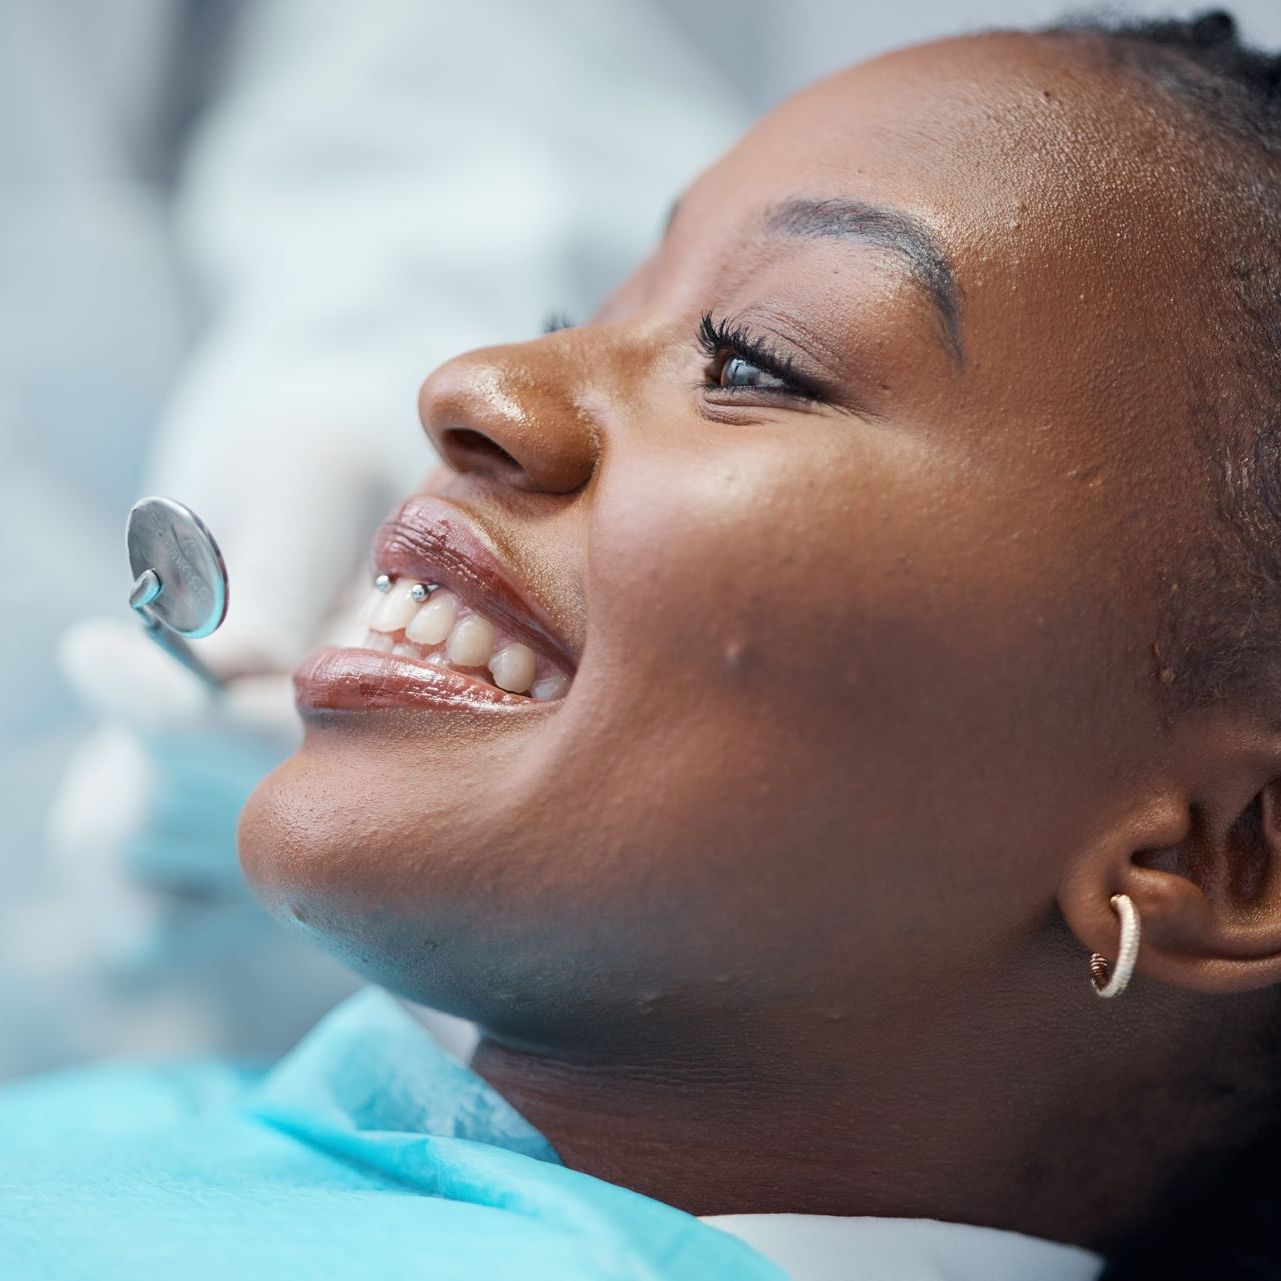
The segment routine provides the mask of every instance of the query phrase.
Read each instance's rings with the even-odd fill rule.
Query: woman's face
[[[586,325],[457,358],[426,381],[421,412],[431,439],[455,470],[434,499],[412,499],[374,557],[373,571],[442,584],[573,676],[560,700],[458,698],[392,655],[328,654],[301,683],[306,743],[256,791],[242,825],[243,861],[261,894],[375,980],[523,1044],[572,1047],[716,1033],[718,1015],[769,1019],[781,1009],[831,1017],[910,988],[919,1002],[1022,946],[1050,919],[1064,861],[1128,802],[1164,752],[1155,654],[1162,609],[1160,561],[1201,518],[1186,492],[1197,463],[1186,432],[1187,360],[1176,339],[1198,324],[1185,278],[1200,214],[1177,180],[1181,144],[1126,85],[1093,66],[1076,42],[997,35],[918,48],[846,72],[785,103],[683,196],[659,248]],[[1151,325],[1155,281],[1162,293],[1159,342]],[[491,556],[512,590],[496,588]]]

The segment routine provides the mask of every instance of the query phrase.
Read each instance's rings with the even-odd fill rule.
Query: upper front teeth
[[[419,609],[419,604],[411,595],[413,583],[401,580],[394,583],[380,598],[376,598],[369,619],[371,629],[379,632],[390,633],[404,629]]]
[[[503,690],[545,700],[560,698],[568,687],[568,678],[526,645],[508,637],[505,644],[494,624],[476,612],[461,614],[458,597],[434,583],[426,584],[379,575],[375,580],[376,593],[366,611],[366,622],[380,642],[376,647],[429,662],[444,663],[444,655],[419,655],[407,644],[393,646],[392,635],[403,630],[405,641],[425,648],[444,644],[448,661],[460,667],[488,667],[494,683]]]
[[[416,643],[427,645],[438,645],[447,638],[454,625],[457,612],[457,598],[447,591],[437,591],[430,601],[420,607],[405,628],[408,639]]]

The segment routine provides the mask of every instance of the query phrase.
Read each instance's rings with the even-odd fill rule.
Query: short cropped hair
[[[1168,567],[1164,627],[1153,649],[1154,670],[1169,699],[1180,708],[1227,700],[1250,700],[1281,727],[1281,57],[1244,44],[1232,15],[1218,9],[1192,18],[1118,22],[1087,19],[1059,24],[1045,34],[1096,36],[1113,67],[1141,79],[1173,108],[1177,104],[1235,173],[1228,192],[1234,212],[1226,251],[1206,282],[1214,333],[1207,333],[1204,368],[1189,370],[1195,391],[1191,424],[1206,459],[1216,520],[1204,550],[1188,564]]]

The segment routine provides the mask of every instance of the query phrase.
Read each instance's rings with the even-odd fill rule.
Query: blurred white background
[[[123,518],[144,485],[144,460],[152,434],[193,401],[191,354],[204,361],[221,289],[218,252],[200,255],[202,200],[235,131],[255,132],[254,103],[271,113],[271,93],[234,100],[245,82],[270,77],[282,36],[294,55],[330,6],[261,0],[0,0],[0,611],[0,1077],[102,1053],[222,1049],[267,1056],[287,1046],[349,983],[336,967],[261,919],[242,900],[170,904],[180,924],[161,940],[145,934],[136,899],[115,898],[71,857],[51,858],[45,836],[48,811],[70,756],[94,727],[60,679],[53,655],[67,625],[88,614],[127,616]],[[635,173],[634,212],[558,275],[546,273],[538,237],[516,237],[528,209],[514,203],[498,216],[511,219],[510,292],[522,305],[487,308],[421,280],[421,304],[433,334],[421,342],[412,321],[388,345],[421,353],[421,368],[370,390],[370,429],[414,444],[413,382],[451,346],[526,336],[552,307],[581,315],[645,248],[677,187],[755,114],[814,77],[899,44],[981,27],[1046,24],[1072,10],[1049,0],[902,0],[894,5],[846,0],[656,0],[654,6],[596,3],[590,40],[559,4],[547,4],[540,34],[566,71],[534,88],[550,117],[609,115],[614,84],[640,80],[685,111],[680,78],[690,83],[688,116],[645,123],[658,109],[634,95],[626,145],[662,154],[677,131],[688,135],[678,164]],[[1250,39],[1281,47],[1281,6],[1274,0],[1244,0],[1232,8]],[[610,41],[611,24],[651,7],[653,39]],[[430,196],[432,210],[467,209],[466,183],[442,184]],[[429,28],[422,47],[422,78],[437,76],[451,51],[434,47]],[[1169,13],[1169,6],[1145,3],[1113,6],[1122,13]],[[627,196],[628,164],[600,175]],[[508,30],[501,20],[492,26],[493,58],[501,59]],[[233,440],[240,411],[228,400],[226,424]],[[445,230],[441,250],[467,258]],[[352,8],[405,12],[405,2]],[[325,77],[313,68],[312,91],[323,98]],[[587,195],[582,208],[612,218]],[[397,65],[413,78],[413,56]]]

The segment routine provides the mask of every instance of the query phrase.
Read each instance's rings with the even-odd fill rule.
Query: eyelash
[[[739,357],[788,384],[788,391],[775,390],[772,394],[816,401],[825,399],[822,390],[796,368],[794,360],[788,354],[778,352],[762,340],[754,337],[741,325],[733,326],[727,321],[715,319],[709,311],[701,315],[696,341],[711,363],[705,373],[704,387],[731,394],[751,393],[770,395],[769,389],[747,387],[721,386],[717,380],[728,358]],[[575,322],[565,311],[554,309],[543,319],[543,333],[548,334],[574,327]]]
[[[821,389],[798,369],[790,356],[774,349],[761,339],[750,334],[745,327],[714,318],[709,311],[702,315],[697,333],[697,343],[711,362],[705,372],[704,387],[721,393],[789,396],[793,398],[817,401],[824,399]],[[717,381],[728,359],[738,357],[781,380],[789,386],[787,391],[747,387],[723,386]]]
[[[558,308],[554,308],[545,315],[542,325],[542,334],[547,335],[564,329],[573,328],[575,323],[567,312]]]

